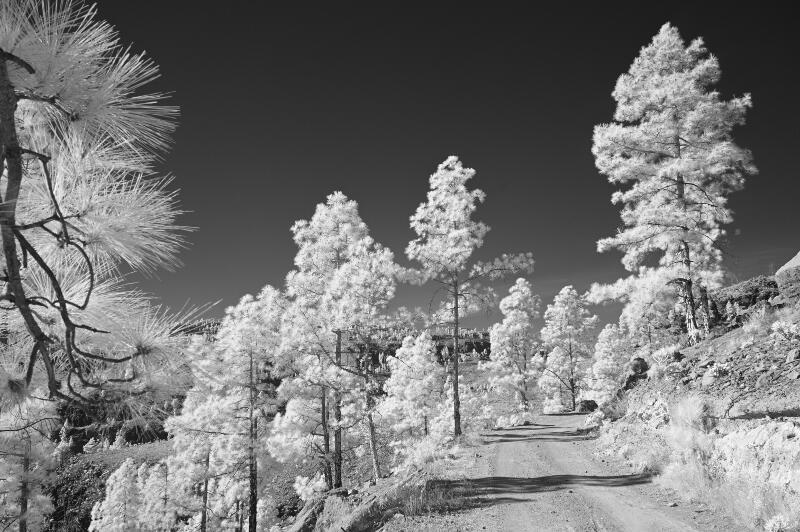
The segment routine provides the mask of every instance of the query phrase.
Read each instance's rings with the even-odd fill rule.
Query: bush
[[[800,341],[800,324],[781,320],[779,320],[772,324],[771,328],[773,335],[780,337],[790,342]]]
[[[758,337],[769,333],[772,324],[776,318],[774,312],[763,304],[756,307],[746,314],[743,326],[743,329],[746,334],[754,337]]]

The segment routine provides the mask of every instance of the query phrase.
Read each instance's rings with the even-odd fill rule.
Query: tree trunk
[[[249,471],[249,503],[248,526],[249,532],[256,532],[257,522],[257,503],[258,499],[257,488],[258,481],[257,474],[257,463],[255,453],[255,442],[257,435],[257,419],[255,415],[255,402],[256,398],[255,379],[255,371],[252,350],[249,357],[250,366],[249,371],[250,380],[249,385],[250,390],[249,397]]]
[[[203,484],[202,503],[201,517],[200,528],[200,532],[207,532],[208,495],[208,483],[210,456],[210,452],[207,452],[205,460],[205,472]]]
[[[27,524],[28,516],[29,482],[28,474],[30,469],[30,457],[28,444],[26,445],[22,457],[22,473],[20,483],[19,508],[18,528],[19,532],[27,532],[28,529]]]
[[[369,439],[371,455],[372,455],[373,469],[373,475],[376,482],[382,477],[377,447],[376,434],[375,426],[373,420],[371,412],[368,416]]]
[[[334,488],[342,487],[343,483],[342,474],[342,430],[341,425],[342,421],[341,402],[341,393],[337,388],[334,392],[334,417],[336,425],[334,431],[334,454],[333,458],[334,464]],[[342,352],[341,347],[342,339],[342,335],[341,331],[336,331],[336,341],[335,358],[337,366],[341,367],[342,361]]]
[[[577,393],[574,378],[571,377],[569,382],[570,386],[571,402],[571,411],[575,412],[576,408],[576,397]]]
[[[686,311],[687,329],[690,333],[698,329],[693,288],[693,282],[691,276],[691,260],[688,242],[683,241],[683,263],[686,269],[686,277],[683,282],[685,307]]]
[[[682,262],[686,270],[686,278],[684,282],[684,302],[686,314],[686,320],[687,330],[691,336],[698,329],[693,291],[691,260],[688,242],[684,239],[682,242]],[[684,212],[686,211],[685,192],[685,180],[679,171],[676,176],[676,196]],[[676,117],[672,116],[676,126],[676,132],[673,140],[676,158],[680,159],[682,155],[677,122]],[[686,229],[683,234],[686,235]]]
[[[576,394],[577,396],[575,373],[576,364],[572,341],[572,335],[571,332],[568,336],[569,374],[570,373],[568,382],[571,404],[571,411],[575,412],[576,406]]]
[[[454,283],[454,351],[453,355],[454,359],[453,368],[453,404],[454,412],[453,416],[454,422],[454,436],[457,437],[462,434],[461,425],[460,402],[459,391],[459,359],[458,346],[459,324],[459,284],[457,279]]]
[[[327,386],[322,386],[320,399],[321,405],[321,421],[322,429],[324,458],[323,465],[323,471],[328,490],[333,489],[333,479],[331,466],[330,431],[328,423],[327,390]]]
[[[368,411],[367,417],[369,437],[369,443],[372,460],[374,481],[376,481],[382,477],[377,447],[375,424],[374,423],[372,413],[372,409],[374,406],[374,400],[370,393],[370,383],[368,373],[365,376],[365,385],[366,403]]]
[[[704,286],[698,283],[698,289],[700,296],[700,301],[701,307],[705,315],[705,327],[706,333],[710,332],[710,329],[716,325],[716,316],[712,313],[707,290]]]
[[[165,462],[164,467],[164,474],[165,480],[164,491],[162,499],[163,507],[163,513],[166,517],[168,511],[169,491],[169,471],[168,466]]]

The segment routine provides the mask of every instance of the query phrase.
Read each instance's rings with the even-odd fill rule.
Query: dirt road
[[[463,472],[463,478],[440,481],[440,488],[461,494],[469,502],[462,510],[442,515],[400,519],[385,528],[392,531],[466,531],[479,530],[502,531],[722,531],[731,532],[742,530],[727,519],[702,506],[685,503],[674,494],[654,484],[648,475],[630,473],[620,464],[611,464],[593,458],[594,442],[578,430],[583,424],[583,416],[567,415],[563,416],[542,416],[536,425],[489,432],[485,436],[485,444],[478,449],[478,458],[473,467]]]

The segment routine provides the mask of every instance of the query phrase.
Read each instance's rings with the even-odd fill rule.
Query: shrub
[[[652,363],[647,373],[648,378],[655,380],[662,378],[665,374],[669,373],[669,369],[675,364],[679,362],[682,356],[679,352],[680,348],[679,344],[673,344],[661,348],[652,353],[651,357]]]
[[[793,323],[779,319],[779,320],[772,324],[771,329],[773,336],[780,337],[788,341],[793,342],[800,341],[800,324],[796,323]]]
[[[744,320],[743,329],[746,334],[755,337],[757,337],[768,333],[772,324],[776,319],[773,311],[765,305],[759,305],[747,313]]]

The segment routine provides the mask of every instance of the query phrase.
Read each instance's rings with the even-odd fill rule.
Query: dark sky
[[[359,201],[361,213],[374,236],[401,256],[411,234],[407,220],[427,192],[427,177],[445,157],[453,153],[479,172],[473,184],[488,193],[478,215],[493,228],[478,256],[485,259],[505,251],[533,251],[537,263],[532,282],[547,302],[566,283],[585,290],[592,280],[610,281],[624,274],[617,253],[596,254],[595,241],[614,232],[620,216],[609,200],[613,189],[595,169],[590,151],[592,126],[610,120],[615,106],[610,97],[615,81],[665,21],[675,23],[686,40],[703,35],[711,52],[718,56],[724,73],[719,88],[725,96],[752,92],[754,104],[746,125],[735,133],[738,144],[751,149],[761,173],[730,200],[735,213],[727,264],[735,279],[773,271],[800,249],[800,182],[797,171],[800,128],[796,18],[765,1],[744,10],[728,3],[561,3],[549,11],[532,2],[483,2],[472,7],[460,2],[215,2],[215,9],[202,9],[200,1],[101,1],[99,14],[120,29],[123,40],[154,57],[164,73],[155,88],[172,91],[182,114],[173,149],[162,169],[176,175],[183,207],[191,212],[181,222],[198,228],[182,258],[185,266],[176,273],[163,272],[142,284],[172,306],[222,299],[225,306],[269,283],[281,285],[295,251],[288,229],[294,220],[311,216],[315,205],[336,189]],[[398,296],[402,304],[425,305],[429,289],[406,289]]]

